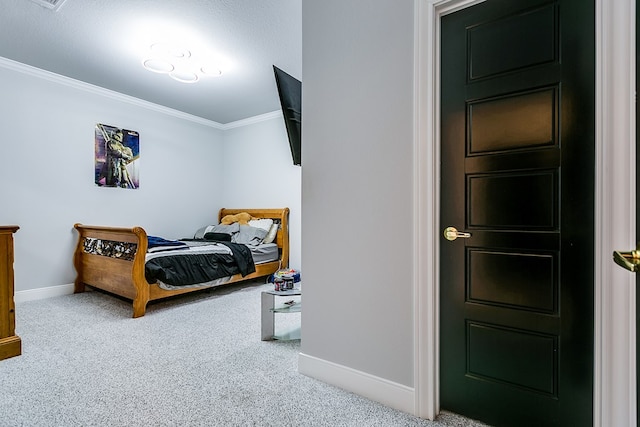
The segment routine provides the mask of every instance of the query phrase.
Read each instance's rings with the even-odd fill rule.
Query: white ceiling
[[[0,7],[0,56],[15,61],[223,124],[279,110],[280,106],[272,68],[273,64],[300,80],[302,64],[301,0],[66,0],[57,12],[29,0],[2,0]],[[182,42],[197,55],[206,53],[223,61],[223,76],[204,78],[193,84],[180,83],[163,74],[149,72],[142,67],[143,56],[153,42]]]

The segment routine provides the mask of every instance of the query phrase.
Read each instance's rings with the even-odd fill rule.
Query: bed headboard
[[[236,209],[224,208],[220,209],[218,217],[218,224],[225,215],[234,215],[243,212],[247,212],[254,218],[258,219],[269,218],[280,224],[275,241],[280,249],[281,268],[287,268],[289,264],[289,230],[288,226],[289,212],[289,208],[285,207],[286,208],[266,209]]]

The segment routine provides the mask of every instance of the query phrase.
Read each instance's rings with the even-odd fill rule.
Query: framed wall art
[[[95,185],[102,187],[112,187],[134,189],[139,188],[139,132],[102,124],[96,124],[95,129]]]

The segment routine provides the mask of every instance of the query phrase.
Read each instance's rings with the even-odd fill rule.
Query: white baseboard
[[[299,373],[357,394],[387,406],[410,414],[415,415],[415,393],[414,388],[400,384],[363,372],[331,362],[301,353],[299,353],[298,368]]]
[[[15,292],[14,299],[15,303],[30,301],[48,298],[65,295],[73,294],[74,290],[74,283],[48,287]]]

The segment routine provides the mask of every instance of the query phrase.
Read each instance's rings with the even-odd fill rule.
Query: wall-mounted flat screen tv
[[[301,81],[288,74],[274,65],[275,78],[286,128],[294,165],[301,165]]]

